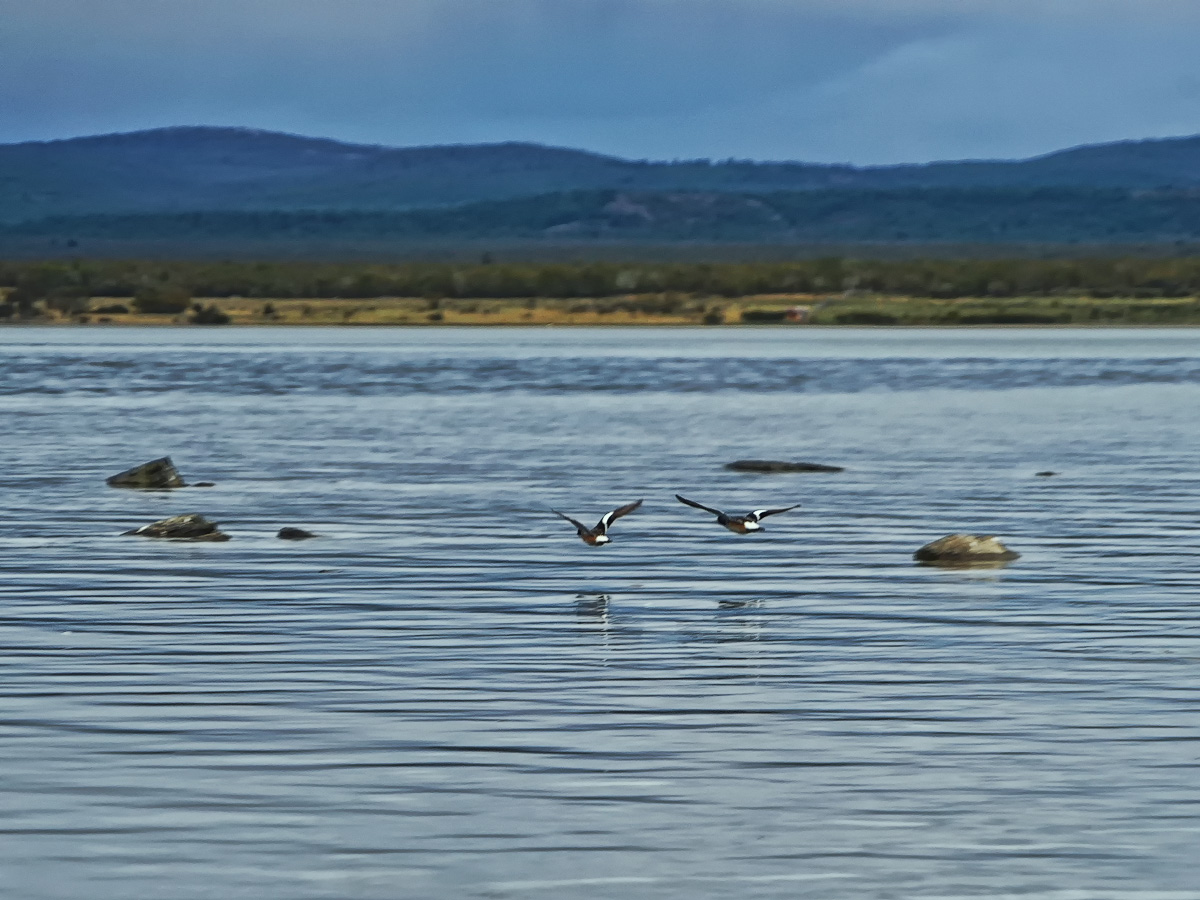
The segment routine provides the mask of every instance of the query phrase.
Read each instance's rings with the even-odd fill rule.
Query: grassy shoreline
[[[881,326],[1200,326],[1200,298],[1096,298],[1083,296],[987,297],[943,298],[866,295],[763,294],[737,298],[673,294],[633,294],[601,298],[449,299],[394,297],[368,299],[290,298],[194,298],[194,304],[221,312],[231,325],[478,326],[678,326],[682,325]],[[186,325],[192,323],[196,306],[175,314],[148,314],[135,311],[128,298],[95,297],[72,313],[43,308],[35,318],[0,320],[0,324]]]

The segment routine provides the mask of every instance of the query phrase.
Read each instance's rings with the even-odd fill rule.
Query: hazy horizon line
[[[937,165],[1007,163],[1029,162],[1083,149],[1134,144],[1161,143],[1200,139],[1200,133],[1131,138],[1076,144],[1025,157],[989,157],[939,158],[922,161],[862,165],[848,162],[813,162],[797,159],[762,159],[747,157],[677,157],[672,159],[624,156],[571,146],[517,139],[498,141],[455,142],[403,145],[354,141],[333,137],[242,125],[182,124],[159,126],[128,130],[75,135],[68,137],[0,142],[0,149],[35,145],[40,146],[145,135],[164,132],[201,131],[220,131],[290,138],[307,141],[334,144],[344,147],[391,151],[520,146],[583,154],[622,162],[661,165],[683,164],[734,165],[740,164],[798,166],[827,169],[884,170]]]

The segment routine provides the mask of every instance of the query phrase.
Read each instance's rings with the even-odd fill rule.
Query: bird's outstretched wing
[[[581,523],[579,521],[567,516],[556,510],[551,509],[555,514],[574,525],[579,531],[587,531],[588,529]]]
[[[760,509],[752,511],[747,517],[748,520],[754,521],[758,521],[768,516],[786,512],[799,507],[802,504],[797,504],[785,508],[769,509]]]
[[[708,507],[677,494],[675,496],[681,503],[703,510],[719,517],[726,515],[722,511]]]
[[[596,528],[599,533],[604,534],[611,525],[613,521],[634,511],[642,505],[643,500],[639,499],[638,501],[624,505],[604,515],[600,520]]]

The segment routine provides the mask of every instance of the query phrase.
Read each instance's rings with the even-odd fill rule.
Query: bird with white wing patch
[[[799,507],[800,503],[788,507],[769,509],[771,508],[757,509],[743,516],[730,515],[722,511],[701,504],[677,494],[674,496],[683,504],[709,512],[717,517],[717,523],[737,534],[745,534],[763,530],[760,524],[760,520],[768,516],[782,513]]]
[[[615,520],[636,510],[642,505],[643,500],[639,499],[638,501],[624,505],[607,513],[602,517],[594,528],[588,528],[579,521],[556,510],[551,510],[555,514],[574,525],[581,540],[590,546],[602,546],[611,542],[611,538],[607,534],[609,528]]]

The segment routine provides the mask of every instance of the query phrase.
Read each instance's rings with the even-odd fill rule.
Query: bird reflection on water
[[[718,602],[719,609],[723,611],[737,611],[762,608],[764,602],[759,599],[720,599]]]
[[[613,595],[603,593],[593,594],[576,594],[575,610],[580,618],[587,618],[600,620],[600,622],[607,625],[609,621],[609,605]]]

